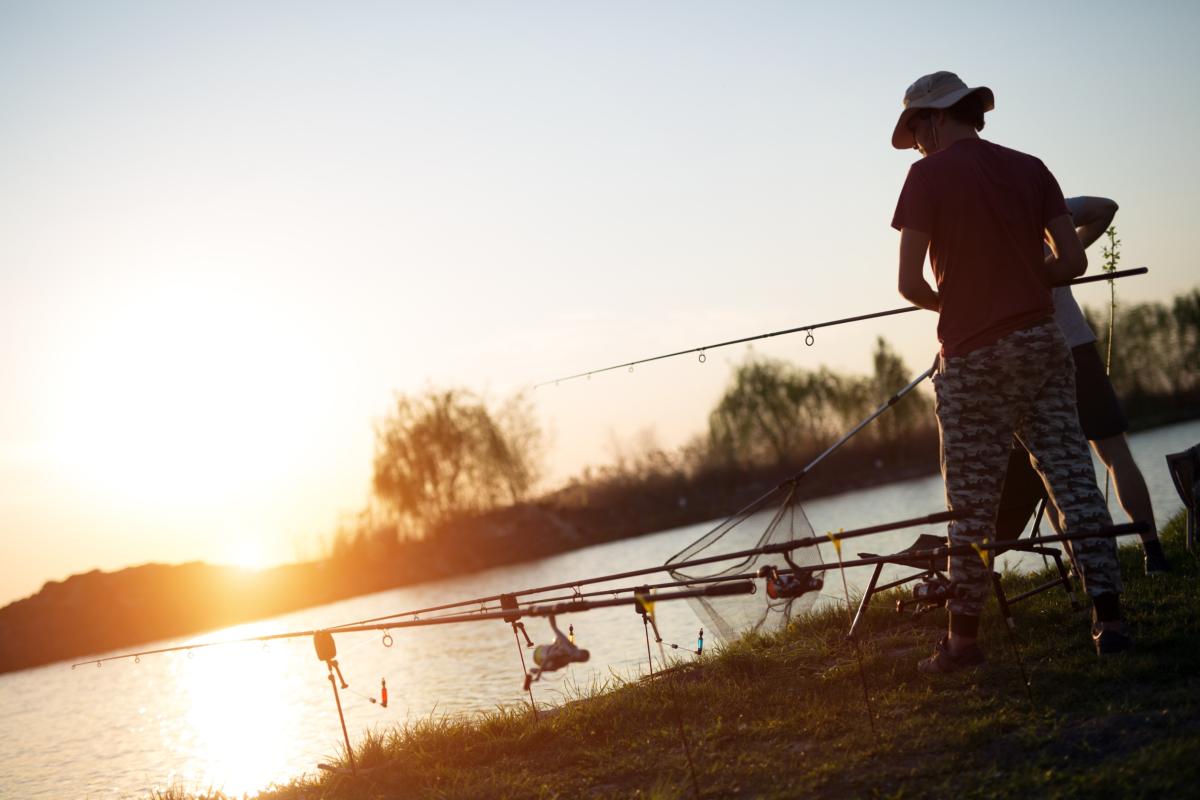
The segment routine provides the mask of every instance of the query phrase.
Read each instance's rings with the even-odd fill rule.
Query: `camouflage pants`
[[[949,524],[950,544],[963,545],[994,540],[996,516],[1013,435],[1025,446],[1059,514],[1062,529],[1069,534],[1112,524],[1096,479],[1088,447],[1078,421],[1071,354],[1056,324],[1049,322],[1018,331],[962,357],[943,358],[934,380],[947,502],[950,510],[971,509],[971,516]],[[1074,541],[1072,552],[1088,595],[1122,591],[1115,541],[1109,537]],[[957,597],[946,604],[953,613],[979,616],[989,590],[990,570],[976,554],[950,558],[950,578],[957,586]]]

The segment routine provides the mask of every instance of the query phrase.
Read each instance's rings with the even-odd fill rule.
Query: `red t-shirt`
[[[1051,291],[1039,276],[1044,276],[1043,232],[1049,221],[1068,212],[1058,182],[1038,158],[973,137],[958,142],[911,165],[891,225],[898,230],[908,228],[930,235],[930,258],[941,301],[938,334],[944,356],[961,356],[1013,332],[1054,317]]]

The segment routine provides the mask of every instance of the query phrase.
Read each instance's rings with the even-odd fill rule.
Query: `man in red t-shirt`
[[[1050,286],[1083,275],[1087,262],[1056,180],[1039,159],[980,139],[984,113],[994,107],[993,93],[986,87],[968,88],[954,73],[940,72],[924,76],[908,88],[891,143],[898,149],[918,148],[924,158],[911,166],[891,225],[901,232],[899,290],[912,303],[939,313],[940,366],[934,380],[948,507],[970,515],[949,525],[952,545],[976,544],[995,538],[996,515],[1013,435],[1030,451],[1068,533],[1111,525],[1077,416],[1071,353],[1055,322]],[[985,660],[976,642],[978,623],[990,581],[990,565],[973,555],[950,558],[949,633],[919,666],[923,672],[950,672]],[[1098,654],[1118,652],[1131,645],[1120,618],[1121,577],[1112,538],[1077,540],[1071,549],[1094,608],[1093,636]],[[924,279],[923,265],[928,251],[937,291]],[[1052,255],[1043,257],[1043,243],[1051,245]]]

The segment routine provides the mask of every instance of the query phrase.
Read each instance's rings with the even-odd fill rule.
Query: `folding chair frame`
[[[896,553],[894,559],[876,564],[871,578],[861,600],[846,637],[853,638],[874,595],[911,582],[933,578],[947,579],[946,567],[935,564],[931,558],[921,565],[914,564],[914,559],[903,552]],[[1069,573],[1063,563],[1061,550],[1044,546],[1034,545],[1022,546],[1018,544],[1011,551],[1032,553],[1054,560],[1058,576],[1038,586],[1010,598],[1003,590],[1000,573],[992,573],[1000,611],[1010,629],[1016,626],[1011,613],[1012,605],[1045,591],[1061,586],[1068,597],[1073,609],[1078,609],[1080,605]],[[884,566],[888,563],[918,568],[920,572],[880,585],[878,581]],[[1047,501],[1043,498],[1037,512],[1032,535],[1037,537]]]

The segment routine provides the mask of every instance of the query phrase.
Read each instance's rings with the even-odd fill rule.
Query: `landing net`
[[[795,497],[796,488],[793,482],[778,488],[723,522],[665,562],[666,566],[788,541],[813,537],[814,532],[803,509]],[[812,590],[797,597],[772,599],[761,587],[755,594],[723,598],[695,598],[687,600],[693,610],[709,630],[723,643],[728,643],[747,633],[767,633],[783,629],[790,619],[812,608],[821,592]],[[756,575],[762,567],[774,567],[781,571],[824,563],[818,545],[792,550],[790,565],[782,553],[754,555],[735,562],[722,562],[679,570],[670,570],[670,576],[682,582],[730,578],[736,575]],[[817,571],[812,576],[823,579],[824,571]]]

